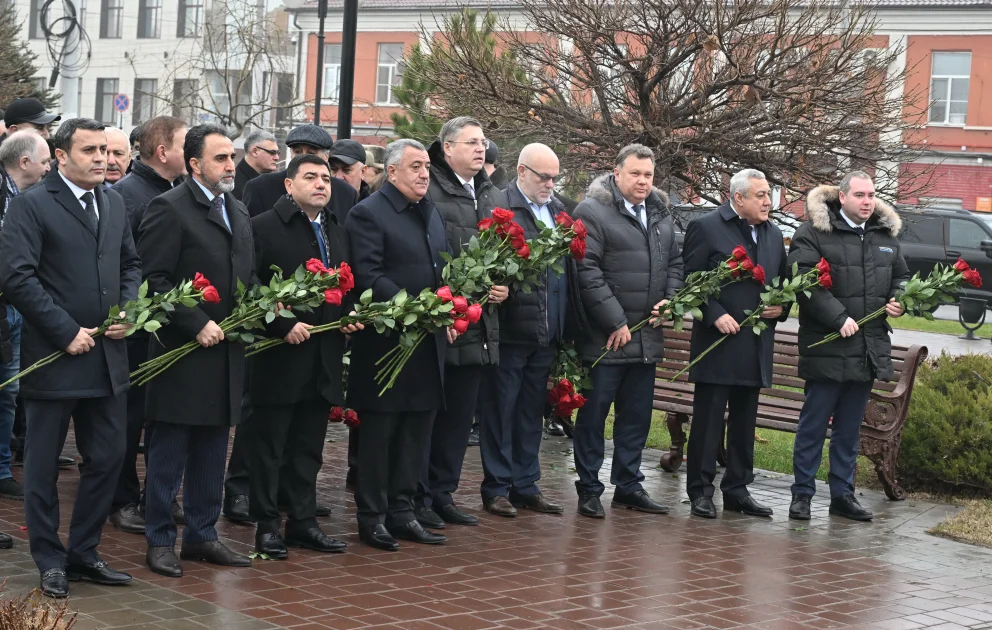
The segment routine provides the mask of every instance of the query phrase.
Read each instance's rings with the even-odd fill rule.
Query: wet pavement
[[[80,614],[75,629],[261,630],[268,628],[326,629],[639,628],[643,629],[692,628],[992,628],[992,551],[932,537],[924,532],[956,508],[913,501],[891,502],[878,492],[865,491],[861,499],[878,517],[868,525],[828,516],[825,487],[814,500],[814,519],[806,524],[788,520],[789,476],[759,472],[751,494],[776,510],[774,518],[762,519],[727,513],[712,521],[690,517],[682,476],[655,469],[660,453],[646,450],[644,462],[645,486],[653,497],[672,506],[672,514],[660,516],[610,508],[611,488],[604,497],[607,519],[599,521],[577,516],[569,439],[546,439],[542,453],[543,491],[566,506],[564,517],[522,512],[515,520],[484,514],[477,490],[481,477],[478,448],[469,448],[459,503],[482,519],[480,527],[448,527],[449,544],[435,548],[403,542],[399,553],[377,551],[358,543],[353,500],[344,488],[346,438],[341,427],[333,425],[319,484],[319,500],[332,506],[333,517],[319,520],[327,533],[349,541],[348,552],[334,556],[292,549],[289,561],[255,561],[251,569],[229,569],[187,562],[183,579],[155,576],[144,566],[145,538],[106,527],[100,554],[115,568],[128,571],[136,578],[130,586],[113,588],[73,582],[69,606]],[[0,576],[7,577],[7,596],[36,587],[39,576],[28,553],[22,503],[0,500],[0,529],[17,536],[14,550],[0,551]],[[242,552],[251,552],[254,529],[221,521],[218,528],[225,543]],[[79,473],[64,471],[60,486],[64,537]]]

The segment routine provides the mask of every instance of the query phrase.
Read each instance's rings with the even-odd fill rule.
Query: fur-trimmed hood
[[[835,209],[840,212],[839,186],[821,185],[812,190],[807,196],[806,203],[806,211],[814,228],[820,231],[829,233],[833,231],[831,210]],[[902,227],[902,221],[897,212],[888,204],[880,199],[876,198],[872,217],[876,218],[879,225],[886,229],[893,238],[897,237]]]
[[[615,204],[619,199],[619,193],[616,188],[614,181],[614,177],[612,173],[607,173],[598,177],[592,181],[587,191],[587,195],[603,205],[610,206]],[[667,194],[656,188],[653,188],[652,192],[644,203],[648,206],[654,205],[660,210],[667,209],[669,204],[669,198]]]

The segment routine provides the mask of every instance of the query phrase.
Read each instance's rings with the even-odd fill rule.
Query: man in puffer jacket
[[[860,521],[872,520],[874,514],[860,505],[854,495],[854,477],[861,426],[874,380],[892,380],[893,372],[889,334],[891,328],[885,318],[876,319],[859,328],[857,321],[884,306],[888,317],[902,316],[902,306],[893,299],[899,286],[910,277],[897,237],[902,225],[898,214],[887,204],[876,198],[873,182],[866,173],[856,171],[845,176],[838,187],[820,185],[807,196],[806,210],[809,221],[797,229],[790,246],[789,263],[798,263],[800,274],[812,269],[823,257],[829,263],[832,287],[813,289],[809,298],[799,295],[799,377],[805,379],[806,398],[801,412],[794,448],[794,480],[789,518],[808,520],[827,429],[831,429],[829,461],[830,513]],[[813,348],[809,346],[838,331],[842,338]]]
[[[610,480],[616,487],[612,505],[651,513],[666,514],[669,508],[652,500],[642,486],[641,456],[650,428],[656,363],[663,359],[663,329],[647,326],[631,334],[630,329],[683,287],[683,263],[665,195],[653,188],[654,154],[650,148],[635,143],[620,150],[613,173],[593,180],[585,200],[575,209],[575,218],[583,221],[588,229],[586,257],[578,263],[578,300],[589,323],[579,343],[579,351],[587,365],[596,361],[605,347],[611,349],[591,372],[593,386],[585,405],[578,412],[574,437],[574,454],[580,515],[602,519],[605,515],[600,499],[605,487],[599,480],[599,471],[604,459],[604,424],[611,405],[615,403],[614,452]]]

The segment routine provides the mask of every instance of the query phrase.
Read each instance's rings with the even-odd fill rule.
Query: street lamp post
[[[341,79],[340,84],[338,104],[338,116],[337,139],[351,138],[352,110],[356,55],[357,23],[358,0],[345,0],[343,18]]]
[[[328,5],[328,0],[318,0],[318,14],[319,24],[317,37],[318,45],[316,64],[316,86],[314,105],[314,124],[319,126],[321,114],[321,99],[323,86],[324,44],[324,39],[325,21]]]

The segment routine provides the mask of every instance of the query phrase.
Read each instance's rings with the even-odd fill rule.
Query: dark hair
[[[328,162],[318,155],[312,154],[302,154],[294,157],[290,162],[287,168],[287,178],[294,180],[301,167],[305,164],[310,164],[321,165],[329,169]]]
[[[227,133],[224,128],[213,124],[202,124],[193,127],[188,130],[185,140],[184,147],[184,159],[186,167],[188,173],[192,174],[190,162],[193,157],[202,161],[206,138],[211,135],[219,135],[227,137]],[[144,142],[142,142],[142,151],[144,146]]]
[[[62,121],[52,138],[53,146],[57,149],[61,149],[68,153],[71,149],[74,135],[77,130],[100,131],[104,131],[106,127],[102,123],[92,119],[86,118],[71,118]]]
[[[134,127],[130,133],[129,138],[129,143],[132,147],[136,141],[139,141],[141,132],[143,126],[139,125]]]
[[[177,131],[187,126],[185,121],[179,118],[170,116],[159,116],[146,121],[140,128],[140,135],[138,139],[140,143],[139,154],[142,160],[146,162],[152,159],[158,146],[162,145],[171,148],[174,136]]]

